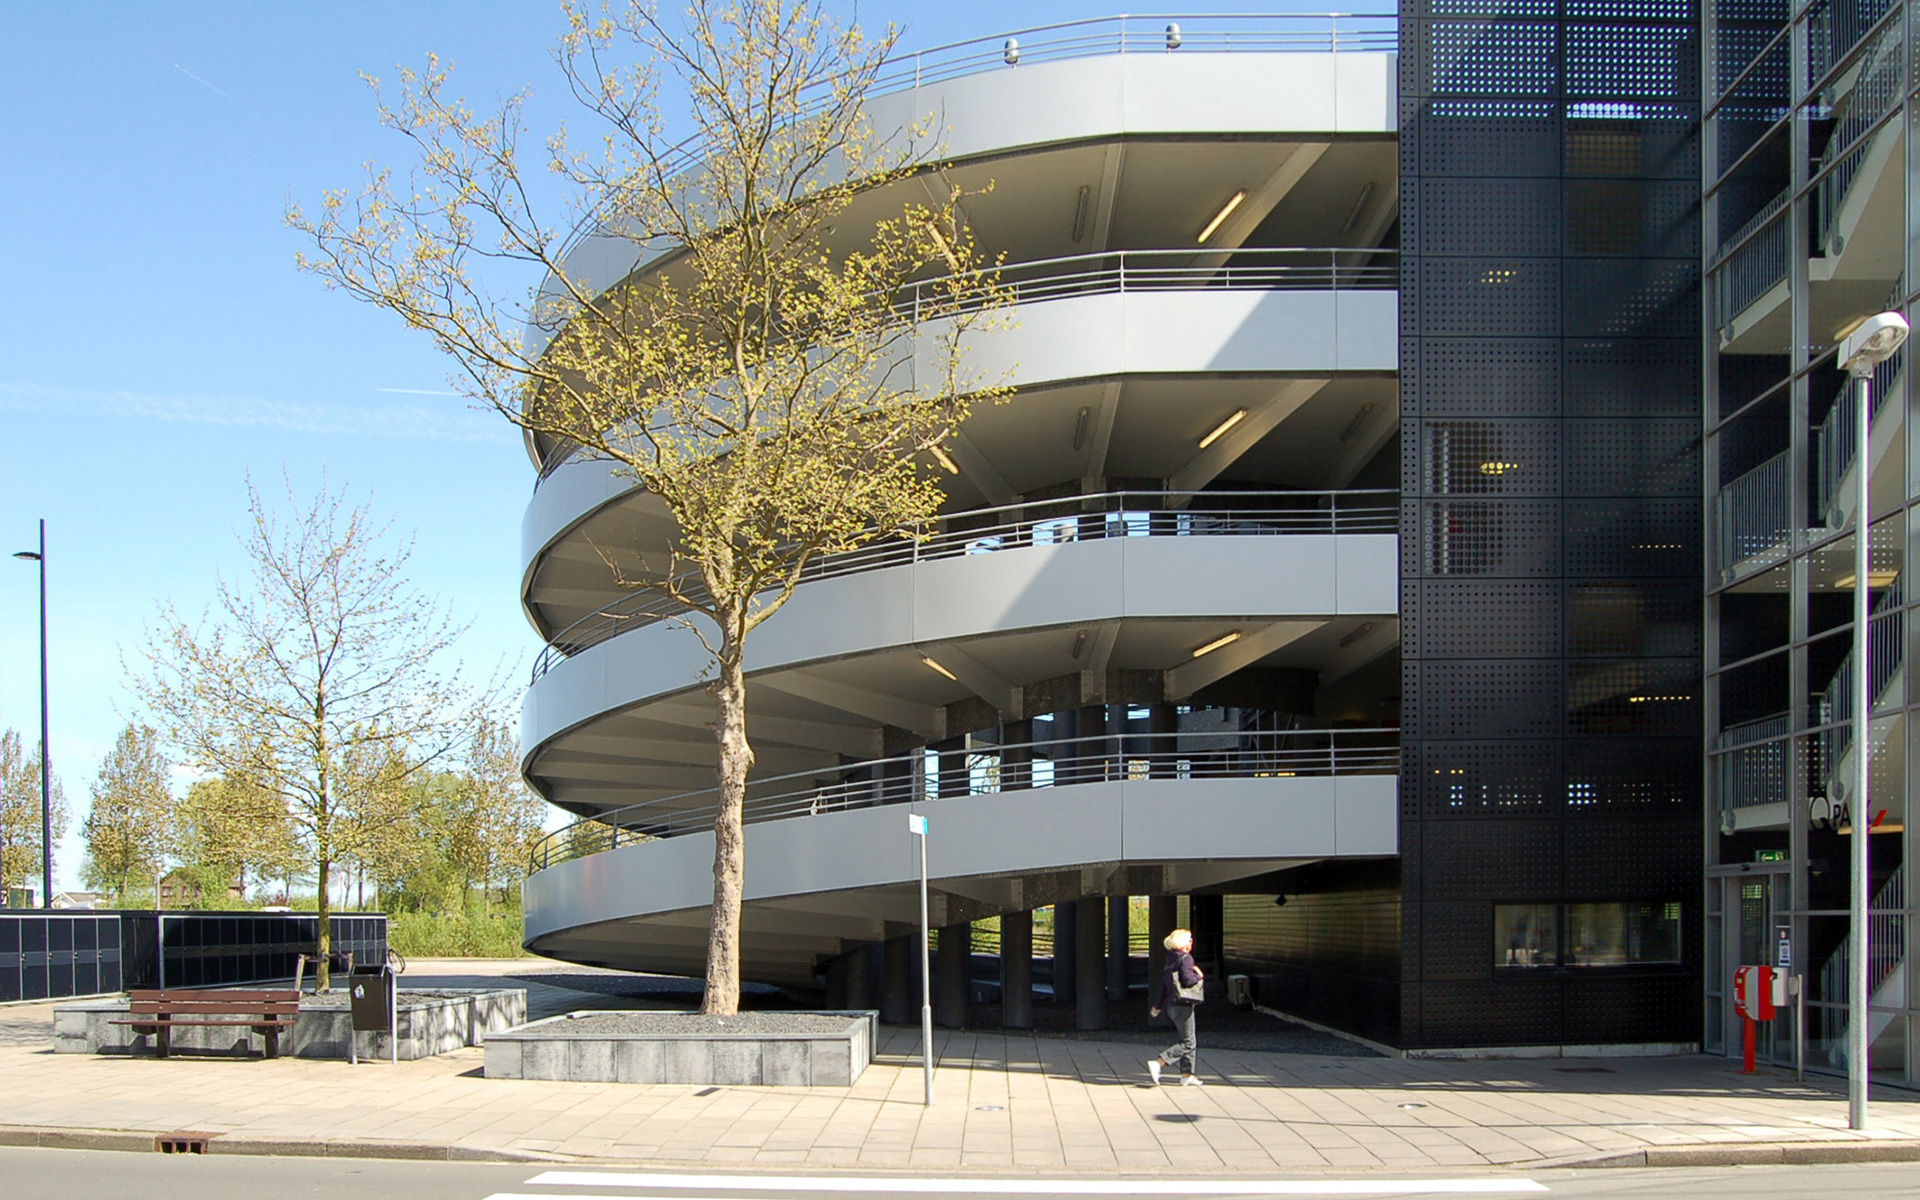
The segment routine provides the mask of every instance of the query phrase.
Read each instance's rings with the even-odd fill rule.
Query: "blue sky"
[[[48,519],[52,757],[77,818],[103,752],[137,708],[120,668],[163,601],[195,614],[207,604],[218,576],[244,570],[235,543],[248,474],[275,491],[284,472],[304,494],[326,478],[349,487],[416,542],[413,581],[472,623],[459,652],[482,674],[505,661],[517,686],[538,647],[515,603],[519,519],[533,476],[513,430],[448,393],[445,364],[425,340],[294,270],[298,240],[281,219],[289,198],[312,206],[323,188],[355,186],[364,161],[399,162],[402,146],[377,126],[360,70],[387,78],[433,51],[452,64],[459,91],[478,102],[531,85],[535,122],[563,114],[548,50],[560,28],[558,7],[541,1],[323,4],[10,3],[0,54],[0,234],[0,345],[0,554],[32,547],[37,517]],[[908,49],[1113,11],[1106,2],[979,0],[966,4],[867,0],[857,17],[870,27],[901,23]],[[0,557],[0,724],[34,740],[38,725],[36,589],[32,565]],[[81,849],[71,835],[61,849],[55,886],[77,886]],[[1269,11],[1291,5],[1214,3],[1206,11]]]

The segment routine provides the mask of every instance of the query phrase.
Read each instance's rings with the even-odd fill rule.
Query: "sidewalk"
[[[1870,1138],[1847,1131],[1844,1089],[1838,1080],[1739,1075],[1733,1062],[1716,1058],[1478,1061],[1394,1060],[1207,1049],[1202,1023],[1203,1088],[1148,1087],[1140,1046],[995,1033],[940,1033],[934,1108],[922,1108],[917,1029],[884,1030],[880,1056],[852,1089],[725,1088],[484,1080],[479,1049],[399,1065],[292,1060],[161,1060],[55,1055],[49,1050],[52,1004],[0,1008],[0,1144],[149,1145],[155,1132],[218,1132],[211,1151],[428,1157],[521,1157],[738,1169],[742,1167],[1081,1173],[1395,1171],[1563,1165],[1607,1159],[1651,1164],[1920,1157],[1920,1095],[1877,1089]],[[582,970],[529,959],[510,963],[415,963],[409,985],[528,985],[533,1014],[647,1003],[583,992]],[[502,974],[565,977],[575,988],[528,980],[500,981]]]

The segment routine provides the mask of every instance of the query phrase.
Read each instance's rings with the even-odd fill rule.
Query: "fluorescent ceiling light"
[[[1496,460],[1483,462],[1479,466],[1479,470],[1483,475],[1492,476],[1500,476],[1517,469],[1522,465],[1514,462]]]
[[[1201,439],[1198,444],[1200,449],[1206,449],[1227,432],[1247,417],[1248,409],[1241,408],[1231,414],[1210,432]]]
[[[957,677],[945,667],[930,657],[922,655],[922,660],[924,664],[939,674],[952,681],[958,682]]]
[[[1868,575],[1868,584],[1870,589],[1884,588],[1892,584],[1899,576],[1898,570],[1885,570],[1877,571],[1869,570]],[[1851,572],[1834,580],[1834,587],[1839,590],[1851,590],[1855,587],[1856,575]]]
[[[1210,238],[1245,199],[1248,193],[1244,188],[1236,192],[1204,228],[1196,240],[1203,245]]]
[[[949,474],[958,475],[959,469],[954,461],[939,444],[929,445],[929,452],[934,458]]]
[[[1235,631],[1211,641],[1192,651],[1191,657],[1196,659],[1228,645],[1240,639],[1242,635],[1239,631]]]

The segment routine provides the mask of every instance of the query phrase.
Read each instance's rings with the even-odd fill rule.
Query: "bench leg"
[[[171,1026],[162,1025],[157,1028],[156,1041],[157,1057],[164,1059],[169,1056]]]
[[[268,1028],[263,1031],[265,1046],[265,1057],[270,1060],[278,1057],[278,1048],[279,1028]]]

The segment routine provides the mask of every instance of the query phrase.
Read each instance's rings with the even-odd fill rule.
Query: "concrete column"
[[[828,1010],[846,1010],[853,1007],[849,991],[850,955],[844,953],[830,958],[824,963],[824,977],[825,1005]]]
[[[1166,955],[1164,940],[1177,924],[1177,897],[1170,895],[1156,895],[1149,898],[1148,925],[1148,985],[1150,998],[1155,983],[1164,972]]]
[[[1032,937],[1033,913],[1029,910],[1006,913],[1001,916],[1001,978],[1003,1027],[1011,1029],[1030,1029],[1033,1025]]]
[[[872,944],[863,944],[841,955],[846,965],[846,979],[847,1007],[851,1009],[869,1009],[877,1007],[873,984],[874,975],[871,969],[876,947]]]
[[[1193,958],[1212,974],[1218,974],[1222,968],[1223,948],[1224,897],[1217,895],[1192,895],[1189,900],[1190,920],[1194,939]],[[1222,975],[1216,986],[1224,989],[1225,981]]]
[[[1149,776],[1153,778],[1172,778],[1176,771],[1178,740],[1174,735],[1178,733],[1178,715],[1174,704],[1161,703],[1149,706],[1149,736],[1147,743],[1150,755]]]
[[[1109,1002],[1119,1003],[1127,1000],[1129,988],[1128,973],[1130,962],[1129,896],[1107,896],[1106,995]]]
[[[955,1029],[964,1028],[967,1022],[971,990],[971,923],[960,923],[940,927],[934,1019],[943,1027]]]
[[[1032,754],[1030,744],[1033,738],[1033,722],[1022,719],[1001,725],[1001,755],[1000,786],[1003,791],[1024,790],[1032,787]]]
[[[895,1025],[917,1024],[919,1019],[917,989],[918,949],[913,936],[889,937],[884,943],[884,967],[879,1008],[882,1022]]]
[[[933,744],[938,751],[937,760],[938,775],[935,793],[938,797],[945,798],[968,795],[970,785],[968,766],[967,740],[964,736]]]
[[[1073,960],[1076,977],[1076,1029],[1097,1030],[1106,1028],[1106,993],[1104,987],[1104,898],[1096,896],[1076,901],[1076,952]]]
[[[1053,998],[1056,1004],[1069,1005],[1076,1003],[1077,983],[1075,966],[1076,954],[1077,910],[1073,901],[1066,901],[1053,905],[1054,941],[1052,963]]]
[[[1075,753],[1076,767],[1075,778],[1083,782],[1098,781],[1112,774],[1109,760],[1113,754],[1107,715],[1107,708],[1103,705],[1084,706],[1078,711],[1076,736],[1082,739]]]

